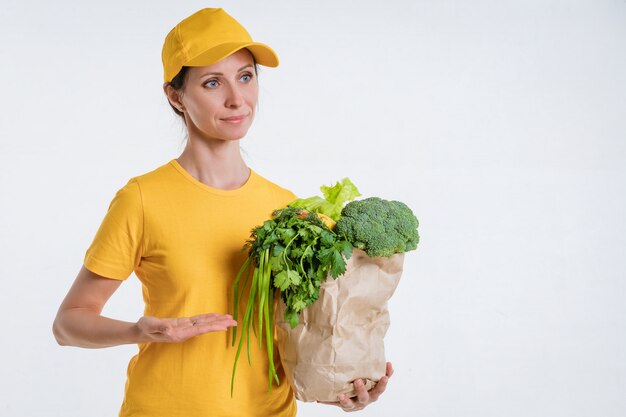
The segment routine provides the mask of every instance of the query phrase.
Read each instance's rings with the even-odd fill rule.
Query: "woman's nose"
[[[243,94],[239,89],[237,85],[232,85],[228,88],[228,92],[226,97],[225,106],[230,108],[231,107],[240,107],[243,103]]]

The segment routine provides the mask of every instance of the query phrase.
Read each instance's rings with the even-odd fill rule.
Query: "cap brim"
[[[270,67],[276,67],[280,64],[277,54],[268,46],[264,44],[256,42],[234,42],[222,44],[208,50],[193,58],[184,64],[186,66],[206,66],[216,63],[241,49],[246,48],[253,54],[257,64]]]

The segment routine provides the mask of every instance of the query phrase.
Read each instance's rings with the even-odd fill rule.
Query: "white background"
[[[420,246],[406,256],[405,273],[390,304],[392,324],[386,338],[387,355],[397,369],[382,399],[358,415],[451,417],[626,416],[626,2],[622,0],[559,1],[555,0],[309,1],[297,0],[220,2],[143,0],[107,2],[2,0],[0,34],[2,97],[0,104],[0,279],[1,354],[0,416],[117,416],[123,393],[127,362],[136,351],[135,345],[93,350],[57,346],[50,324],[116,191],[132,176],[147,172],[181,154],[184,132],[162,93],[161,47],[165,35],[174,24],[202,7],[223,7],[246,27],[256,40],[270,44],[281,57],[280,67],[260,70],[260,106],[254,126],[242,143],[250,167],[301,196],[317,195],[319,186],[349,176],[365,195],[404,200],[420,218]],[[111,299],[104,314],[135,322],[143,309],[138,281],[133,275]],[[299,416],[343,416],[340,410],[324,405],[299,403]]]

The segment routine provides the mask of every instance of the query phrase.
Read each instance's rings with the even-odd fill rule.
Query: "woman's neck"
[[[187,145],[181,155],[177,158],[177,162],[192,176],[199,181],[214,188],[230,190],[239,188],[245,184],[249,177],[250,172],[241,155],[239,144],[239,140],[228,141],[220,140],[208,141],[188,139]]]

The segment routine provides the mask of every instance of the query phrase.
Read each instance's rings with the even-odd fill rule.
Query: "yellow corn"
[[[336,223],[333,219],[328,216],[321,213],[317,213],[317,216],[332,230],[333,230],[336,224]]]

